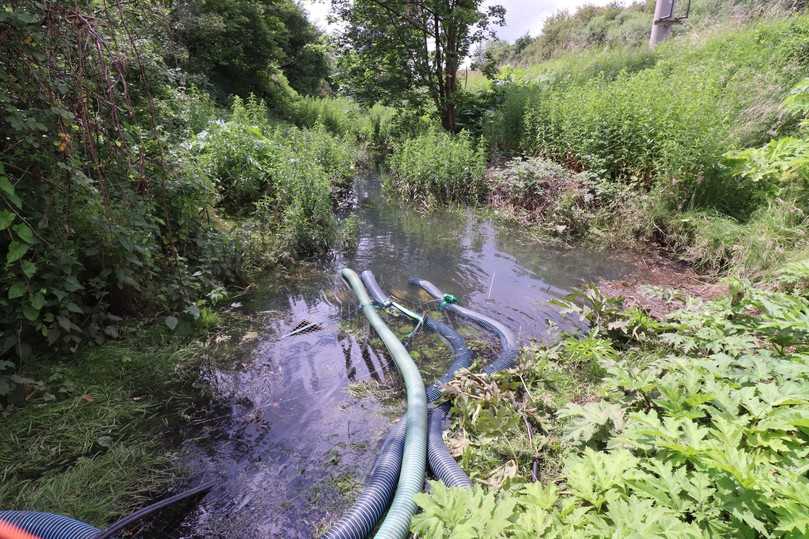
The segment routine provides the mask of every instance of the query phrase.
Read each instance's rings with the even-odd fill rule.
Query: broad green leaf
[[[24,304],[22,307],[22,311],[25,318],[32,322],[37,320],[39,316],[40,311],[28,304]]]
[[[37,270],[37,266],[33,263],[28,260],[23,260],[21,263],[21,268],[26,277],[31,278],[35,275]]]
[[[26,254],[30,248],[28,244],[14,240],[9,244],[8,252],[6,258],[6,263],[11,264],[22,258]]]
[[[43,291],[39,291],[32,295],[31,300],[31,306],[37,310],[41,310],[45,304],[45,297]]]
[[[25,282],[17,281],[11,285],[8,291],[8,299],[16,299],[25,295],[27,289]]]
[[[15,214],[7,210],[0,210],[0,231],[7,229],[16,218]]]
[[[0,190],[7,198],[10,202],[22,210],[22,202],[18,195],[14,187],[6,176],[0,176]]]
[[[32,230],[25,223],[20,223],[12,227],[12,229],[20,239],[29,244],[32,244],[34,241]]]

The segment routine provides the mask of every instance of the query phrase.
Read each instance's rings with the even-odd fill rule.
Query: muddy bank
[[[637,254],[635,268],[621,278],[600,280],[597,284],[602,293],[608,296],[619,296],[624,298],[624,306],[628,308],[635,307],[641,308],[655,318],[660,318],[682,307],[688,297],[710,300],[719,297],[727,291],[727,286],[715,275],[701,275],[686,263],[670,259],[651,249]]]

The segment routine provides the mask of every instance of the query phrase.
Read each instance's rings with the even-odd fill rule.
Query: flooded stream
[[[354,299],[336,274],[341,266],[373,270],[383,288],[408,304],[423,310],[425,298],[407,285],[408,277],[418,276],[432,281],[446,292],[455,294],[463,305],[484,312],[511,327],[522,343],[545,338],[549,320],[562,325],[568,324],[548,301],[585,282],[602,278],[619,278],[630,266],[609,253],[544,247],[518,228],[479,218],[473,210],[441,210],[426,214],[392,204],[381,195],[378,179],[371,177],[358,182],[358,244],[355,252],[336,255],[334,259],[303,279],[252,300],[251,308],[269,313],[254,350],[233,368],[210,373],[210,381],[223,412],[204,435],[186,444],[185,453],[191,472],[203,478],[219,478],[222,482],[185,521],[175,537],[254,538],[315,536],[348,507],[372,464],[380,441],[402,409],[400,404],[381,401],[375,394],[351,391],[368,380],[395,387],[399,377],[394,366],[370,338]],[[438,373],[445,365],[430,365]]]

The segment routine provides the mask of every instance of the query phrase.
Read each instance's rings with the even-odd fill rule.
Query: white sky
[[[572,11],[579,6],[587,4],[594,5],[605,5],[611,0],[487,0],[487,3],[503,5],[506,9],[506,25],[498,29],[498,37],[511,42],[526,33],[535,36],[539,34],[545,19],[558,11],[566,9]],[[329,0],[301,0],[302,4],[309,14],[311,19],[322,29],[327,29],[326,19],[330,4]],[[621,3],[628,3],[625,0]]]

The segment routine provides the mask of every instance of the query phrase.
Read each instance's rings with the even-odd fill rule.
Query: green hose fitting
[[[448,306],[452,304],[456,304],[458,301],[457,297],[451,294],[444,294],[441,301],[439,305],[439,309],[442,310]]]
[[[386,516],[380,525],[375,537],[382,539],[403,539],[409,535],[410,521],[417,508],[413,497],[422,490],[425,474],[427,446],[427,404],[424,384],[417,367],[402,343],[383,321],[377,312],[364,286],[356,272],[346,267],[341,272],[341,276],[355,294],[364,314],[389,351],[404,380],[407,398],[406,423],[406,434],[400,476],[393,500]]]

